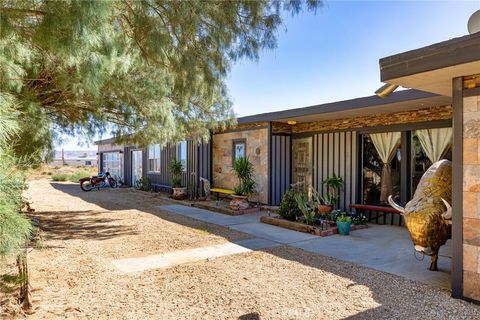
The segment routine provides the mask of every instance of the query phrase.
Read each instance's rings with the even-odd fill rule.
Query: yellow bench
[[[216,198],[216,206],[218,206],[220,198],[220,194],[230,195],[234,195],[235,193],[235,191],[229,189],[217,188],[212,188],[211,187],[210,192],[216,193],[217,197]]]

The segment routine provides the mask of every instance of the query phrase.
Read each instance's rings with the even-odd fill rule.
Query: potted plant
[[[338,200],[338,194],[342,190],[344,182],[342,178],[334,175],[333,177],[326,179],[322,181],[322,185],[325,185],[327,188],[327,193],[322,196],[318,196],[317,192],[317,197],[318,209],[321,214],[326,215],[330,213],[333,209]]]
[[[172,175],[172,185],[173,193],[172,197],[175,199],[181,200],[186,199],[187,195],[186,188],[182,186],[182,180],[181,178],[183,170],[184,170],[182,162],[176,159],[173,159],[169,165],[169,169]]]
[[[254,169],[252,164],[249,159],[244,157],[240,157],[234,161],[233,165],[233,169],[239,181],[238,185],[234,189],[235,195],[232,195],[232,199],[230,203],[230,208],[234,210],[243,210],[249,207],[248,197],[255,193],[256,182],[253,178]]]
[[[344,212],[342,212],[337,218],[336,222],[338,229],[339,234],[344,235],[349,235],[351,223],[351,219],[349,215],[348,215]]]

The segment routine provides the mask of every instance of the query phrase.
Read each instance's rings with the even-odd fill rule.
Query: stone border
[[[338,227],[332,227],[327,230],[321,230],[321,228],[314,226],[307,225],[303,223],[289,221],[279,217],[263,216],[259,219],[263,223],[272,225],[300,232],[308,233],[323,237],[330,236],[338,233]],[[368,225],[353,225],[352,223],[350,231],[354,231],[356,230],[368,228]]]

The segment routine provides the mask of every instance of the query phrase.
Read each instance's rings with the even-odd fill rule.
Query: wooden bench
[[[391,207],[383,206],[370,205],[358,204],[351,204],[349,209],[354,209],[362,212],[368,212],[368,222],[371,222],[372,218],[372,213],[375,213],[375,223],[379,224],[379,218],[383,216],[383,224],[386,224],[386,214],[390,214],[391,216],[390,222],[392,226],[394,223],[394,214],[399,214],[399,220],[398,225],[401,226],[402,224],[402,217],[399,211]]]
[[[216,193],[216,206],[218,206],[220,198],[220,194],[230,195],[234,195],[235,193],[235,191],[229,189],[217,188],[211,188],[209,192]]]
[[[172,187],[169,185],[158,184],[152,183],[151,186],[152,187],[154,191],[160,190],[167,191],[169,193],[173,192],[172,191]]]

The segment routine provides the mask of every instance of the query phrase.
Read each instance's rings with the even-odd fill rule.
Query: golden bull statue
[[[389,196],[388,200],[391,206],[400,211],[404,218],[405,223],[415,247],[415,250],[431,257],[430,270],[434,271],[438,270],[437,266],[438,254],[440,248],[451,236],[451,230],[450,221],[452,217],[452,209],[450,205],[452,196],[452,165],[450,161],[446,160],[440,160],[432,165],[423,175],[418,185],[412,200],[408,202],[404,208],[400,206],[393,201],[392,196]]]

